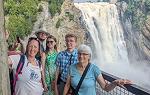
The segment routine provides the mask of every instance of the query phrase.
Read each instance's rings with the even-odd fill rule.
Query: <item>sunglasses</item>
[[[38,38],[34,37],[30,37],[28,41],[34,40],[39,41]]]
[[[40,42],[38,38],[34,37],[30,37],[28,40],[28,43],[32,41],[32,40],[36,40],[40,45]]]
[[[90,54],[87,53],[82,53],[78,52],[78,55],[82,55],[85,56]]]
[[[51,44],[55,41],[47,41],[47,43],[51,43]]]

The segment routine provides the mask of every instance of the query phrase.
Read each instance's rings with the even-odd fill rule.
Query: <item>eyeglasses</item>
[[[79,53],[77,54],[81,56],[82,54],[83,56],[90,55],[87,53]]]
[[[65,40],[66,43],[72,42],[71,43],[76,41],[72,40]]]
[[[47,43],[51,43],[51,44],[55,41],[47,41]]]

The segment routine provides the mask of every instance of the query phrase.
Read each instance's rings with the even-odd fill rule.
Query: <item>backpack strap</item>
[[[15,92],[16,81],[18,80],[18,75],[22,73],[21,72],[23,68],[24,62],[25,64],[25,55],[22,54],[20,57],[19,63],[18,63],[15,75],[13,83],[13,88]]]

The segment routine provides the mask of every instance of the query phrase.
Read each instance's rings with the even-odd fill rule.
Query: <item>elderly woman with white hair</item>
[[[70,73],[69,71],[67,81],[65,86],[63,95],[68,95],[68,94],[70,87],[73,87],[75,90],[71,93],[74,95],[96,95],[96,82],[98,82],[103,90],[108,91],[112,90],[113,89],[118,85],[131,84],[131,81],[127,80],[121,79],[116,80],[110,83],[107,83],[103,77],[100,70],[96,65],[91,63],[90,61],[92,54],[91,48],[88,46],[83,44],[79,46],[78,51],[78,62],[79,60],[78,64],[72,65],[70,67]],[[85,78],[84,76],[83,81],[80,80],[83,75],[85,75]],[[86,75],[85,73],[86,71]],[[79,85],[80,83],[80,87]]]

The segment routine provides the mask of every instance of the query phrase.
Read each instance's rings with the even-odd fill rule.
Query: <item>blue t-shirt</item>
[[[91,64],[85,77],[83,81],[79,90],[78,95],[96,95],[96,80],[99,75],[101,75],[101,71],[100,70],[96,65],[92,64]],[[69,73],[71,77],[71,84],[74,89],[75,89],[78,84],[81,77],[82,76],[77,69],[77,65],[76,64],[71,66],[70,67],[70,73]]]

